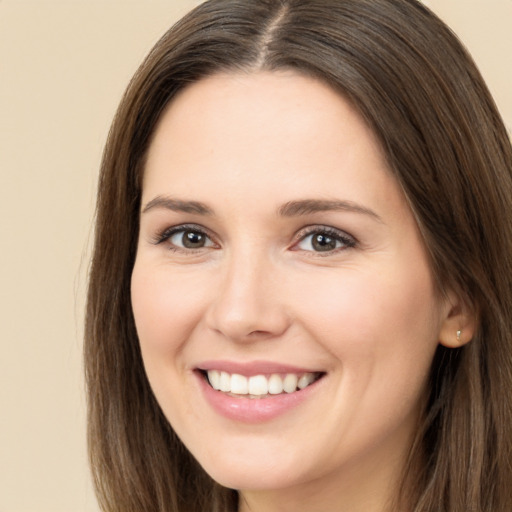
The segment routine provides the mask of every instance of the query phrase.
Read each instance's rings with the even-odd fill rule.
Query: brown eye
[[[191,249],[195,249],[200,248],[205,246],[206,240],[206,236],[200,232],[190,231],[184,231],[182,237],[182,245],[186,248]]]
[[[214,246],[212,241],[208,235],[197,229],[187,228],[183,228],[179,229],[175,229],[171,234],[165,236],[162,241],[167,240],[171,246],[177,249],[195,250]]]
[[[301,240],[296,244],[295,249],[309,252],[324,253],[335,252],[339,250],[355,247],[356,243],[355,239],[349,235],[341,231],[326,227],[324,228],[318,228],[311,230],[303,236]]]
[[[315,251],[323,252],[324,251],[331,251],[337,248],[338,241],[332,237],[325,234],[319,233],[312,236],[311,243],[312,246]]]

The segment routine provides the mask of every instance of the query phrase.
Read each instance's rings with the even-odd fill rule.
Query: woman
[[[134,76],[116,115],[105,151],[99,186],[96,234],[88,300],[86,338],[90,458],[100,504],[105,511],[278,511],[509,511],[512,507],[512,409],[511,284],[512,152],[502,121],[474,64],[446,26],[415,0],[209,0],[188,15],[162,38]]]

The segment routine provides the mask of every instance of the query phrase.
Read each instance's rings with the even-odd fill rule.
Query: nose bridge
[[[252,244],[233,249],[225,261],[221,282],[211,306],[210,317],[211,327],[231,339],[240,341],[250,339],[275,336],[282,334],[287,329],[287,321],[286,310],[282,295],[277,284],[277,272],[276,264],[263,249]]]

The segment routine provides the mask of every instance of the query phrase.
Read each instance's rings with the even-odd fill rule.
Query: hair
[[[216,485],[184,447],[156,403],[145,374],[131,307],[130,282],[137,246],[142,179],[147,151],[161,114],[179,91],[203,78],[218,73],[293,70],[324,82],[350,101],[378,137],[391,170],[403,191],[420,228],[438,290],[455,292],[479,320],[473,341],[457,349],[438,347],[432,367],[425,410],[412,445],[400,492],[411,512],[510,512],[512,505],[512,146],[496,107],[474,63],[454,34],[420,2],[413,0],[209,0],[192,11],[167,32],[148,55],[130,83],[114,119],[103,156],[98,191],[95,238],[88,293],[85,340],[85,364],[88,395],[88,439],[90,463],[101,509],[110,512],[216,512],[237,510],[238,492]]]

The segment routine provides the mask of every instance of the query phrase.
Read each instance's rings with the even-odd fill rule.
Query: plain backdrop
[[[98,512],[86,463],[85,436],[85,405],[81,358],[83,310],[97,174],[103,146],[111,120],[126,84],[149,49],[176,19],[199,2],[190,0],[145,1],[83,0],[0,0],[0,346],[0,512]],[[487,81],[510,129],[512,122],[512,0],[433,0],[425,2],[454,29],[471,51]]]

